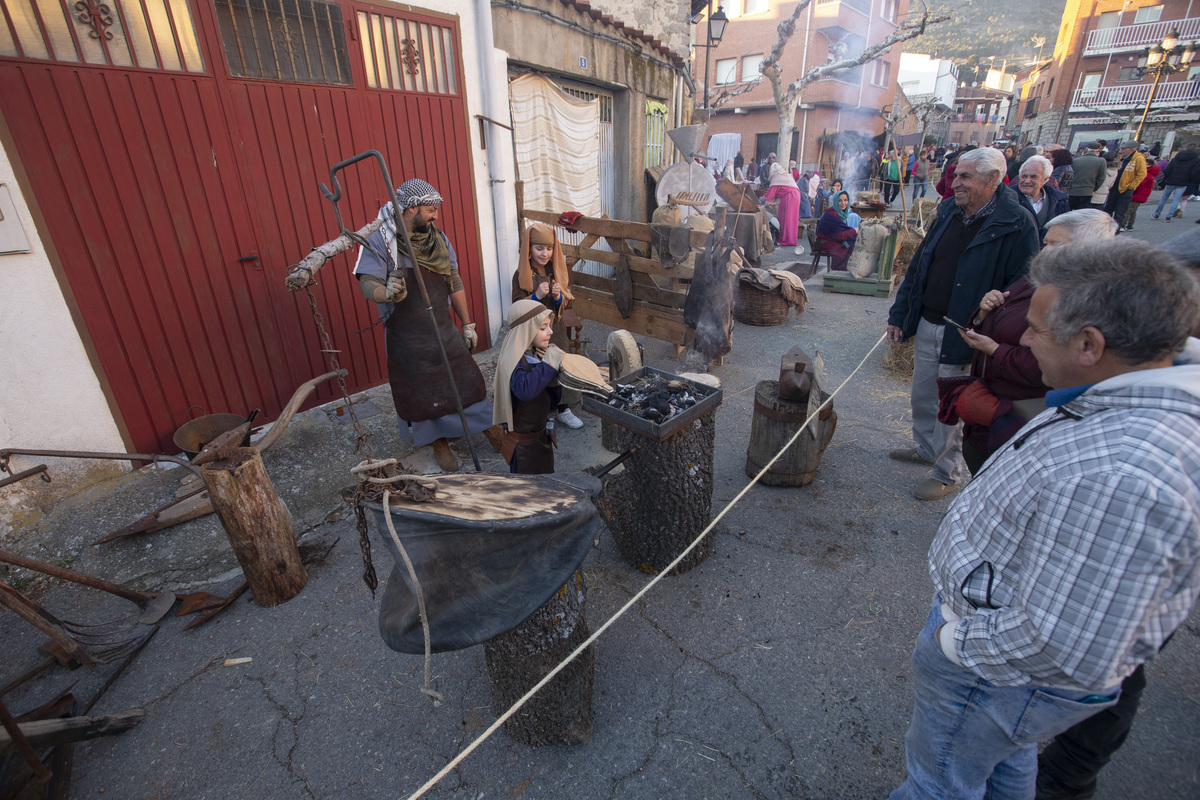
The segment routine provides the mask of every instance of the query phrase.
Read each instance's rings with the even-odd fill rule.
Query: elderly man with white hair
[[[1052,219],[1071,210],[1068,194],[1046,184],[1053,171],[1053,165],[1045,156],[1036,155],[1031,157],[1021,165],[1018,176],[1018,187],[1021,195],[1020,202],[1034,216],[1039,232],[1039,237],[1044,239],[1046,226]]]
[[[1032,216],[1021,206],[1017,192],[1002,184],[1007,165],[1001,151],[984,147],[960,156],[953,183],[954,198],[942,202],[930,231],[917,248],[889,313],[887,336],[892,345],[913,338],[915,343],[911,401],[914,446],[890,451],[891,459],[932,465],[928,478],[915,486],[914,495],[919,500],[936,500],[952,492],[966,472],[961,453],[962,441],[960,425],[944,425],[937,420],[939,405],[937,378],[966,376],[973,353],[955,326],[946,324],[947,319],[965,327],[987,292],[1004,289],[1025,273],[1040,247],[1037,226]]]

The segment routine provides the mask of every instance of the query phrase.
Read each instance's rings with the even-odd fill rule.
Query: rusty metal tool
[[[206,610],[190,622],[184,629],[185,631],[193,629],[202,625],[209,621],[218,615],[230,605],[242,594],[247,590],[249,585],[247,581],[243,581],[227,597],[222,600],[220,604]]]
[[[12,553],[0,549],[0,562],[6,563],[104,591],[135,603],[144,610],[138,620],[141,624],[152,625],[162,618],[174,604],[176,596],[173,592],[165,591],[154,593],[136,591],[99,578],[41,562]]]

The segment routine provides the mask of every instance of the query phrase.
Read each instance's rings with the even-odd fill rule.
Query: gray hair
[[[1058,293],[1046,316],[1050,333],[1061,346],[1086,327],[1095,327],[1105,336],[1106,348],[1127,364],[1134,366],[1167,358],[1183,350],[1200,314],[1200,285],[1192,274],[1172,256],[1139,240],[1116,239],[1097,242],[1077,242],[1043,250],[1031,263],[1030,278],[1035,286],[1052,286]]]
[[[1022,172],[1027,164],[1031,164],[1040,165],[1042,170],[1042,177],[1048,179],[1051,175],[1054,169],[1052,164],[1049,159],[1041,155],[1034,155],[1027,159],[1021,166]]]
[[[1052,218],[1045,226],[1047,230],[1052,227],[1061,225],[1069,227],[1073,241],[1086,241],[1096,239],[1106,239],[1114,237],[1118,228],[1118,223],[1108,214],[1098,209],[1085,208],[1068,212]]]
[[[988,147],[970,151],[960,156],[957,163],[959,167],[965,166],[974,166],[981,178],[995,177],[988,182],[990,186],[998,186],[1002,181],[1006,173],[1007,162],[1001,151]]]

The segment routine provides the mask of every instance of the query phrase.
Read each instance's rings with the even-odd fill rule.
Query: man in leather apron
[[[375,302],[384,325],[389,381],[403,436],[417,447],[432,443],[439,466],[445,471],[457,471],[459,462],[446,440],[464,435],[447,372],[434,337],[439,337],[447,355],[471,433],[479,433],[491,426],[492,409],[483,377],[471,354],[478,341],[458,268],[457,256],[447,237],[435,225],[443,198],[434,187],[421,179],[411,179],[398,188],[395,201],[410,238],[436,320],[436,331],[430,320],[412,274],[413,261],[406,252],[403,235],[397,234],[391,202],[380,209],[381,227],[367,239],[367,246],[361,247],[354,271],[365,299]],[[451,307],[462,324],[461,334],[449,315]]]

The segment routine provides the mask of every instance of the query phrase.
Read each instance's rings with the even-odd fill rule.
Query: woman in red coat
[[[1136,187],[1132,196],[1130,206],[1124,221],[1123,230],[1132,230],[1135,222],[1138,207],[1149,200],[1150,195],[1154,188],[1157,177],[1161,171],[1157,164],[1150,163],[1147,167],[1147,174],[1141,183]]]

